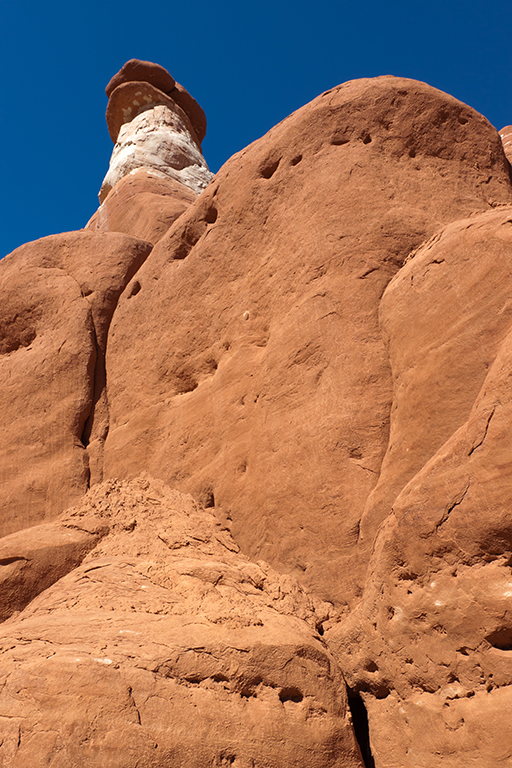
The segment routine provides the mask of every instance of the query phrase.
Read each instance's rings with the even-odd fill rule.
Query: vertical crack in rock
[[[447,508],[439,521],[435,525],[435,531],[437,532],[442,525],[446,522],[454,508],[460,505],[466,496],[470,486],[470,481],[468,481],[463,491],[458,494],[456,498]]]
[[[365,768],[375,768],[375,762],[371,751],[369,731],[368,714],[362,698],[360,694],[350,693],[348,699],[349,706],[351,712],[354,730],[357,742],[358,742],[362,758]]]

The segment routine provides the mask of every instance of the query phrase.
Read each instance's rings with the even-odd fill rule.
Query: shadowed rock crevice
[[[349,694],[348,701],[356,738],[358,743],[365,768],[375,768],[375,762],[371,751],[369,730],[368,715],[364,702],[360,694]]]

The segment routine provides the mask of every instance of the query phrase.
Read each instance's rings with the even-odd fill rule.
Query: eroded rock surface
[[[122,126],[112,154],[109,170],[104,180],[99,194],[100,202],[104,201],[107,195],[117,182],[133,170],[139,168],[156,170],[179,182],[197,193],[201,192],[212,178],[199,147],[190,134],[188,121],[185,114],[176,104],[162,104],[146,110]]]
[[[152,249],[149,243],[125,235],[112,233],[74,232],[47,237],[20,247],[0,262],[0,289],[2,296],[0,311],[0,408],[2,415],[2,433],[0,443],[0,533],[4,535],[54,517],[86,492],[92,472],[93,480],[101,479],[103,442],[108,428],[108,401],[105,385],[105,355],[108,327],[120,294]]]
[[[136,168],[123,177],[109,193],[86,227],[95,231],[105,231],[122,232],[142,239],[154,244],[163,236],[178,217],[195,201],[197,194],[187,186],[154,169],[146,168]]]
[[[121,768],[221,765],[250,766],[331,766],[363,768],[359,750],[354,739],[342,675],[316,630],[329,618],[329,607],[306,595],[292,578],[278,575],[264,563],[254,564],[241,554],[227,531],[212,516],[190,499],[146,477],[130,483],[109,482],[92,490],[82,504],[62,516],[54,528],[93,536],[101,529],[103,538],[82,563],[0,627],[0,761],[13,768],[43,765],[66,768],[71,764]]]
[[[448,226],[435,241],[421,249],[390,284],[382,304],[395,374],[395,408],[392,419],[389,453],[381,474],[379,500],[388,499],[388,513],[376,542],[363,599],[350,618],[331,631],[329,640],[354,690],[361,690],[368,706],[374,753],[384,765],[462,766],[473,760],[481,766],[509,765],[512,758],[512,721],[508,713],[512,699],[512,532],[510,519],[512,455],[510,445],[512,345],[509,289],[512,273],[511,207]]]
[[[132,59],[109,84],[109,128],[120,135],[106,197],[84,232],[55,236],[20,248],[1,264],[0,377],[2,394],[0,588],[0,766],[79,765],[125,768],[186,766],[318,766],[394,768],[498,768],[512,763],[512,554],[510,450],[512,343],[512,192],[507,128],[498,133],[475,111],[424,84],[391,76],[347,83],[322,95],[230,160],[198,198],[210,177],[199,148],[207,124],[198,104],[162,67]],[[348,683],[358,748],[348,711],[344,676]],[[207,510],[179,492],[191,492]],[[138,477],[144,468],[160,478]]]
[[[388,442],[394,388],[388,352],[379,324],[379,303],[387,285],[412,252],[446,223],[512,200],[509,167],[497,132],[477,113],[454,99],[423,84],[399,78],[386,77],[347,83],[317,98],[232,159],[221,170],[214,181],[159,242],[137,277],[137,294],[124,293],[116,311],[109,338],[108,375],[112,412],[105,457],[106,476],[131,477],[143,463],[153,474],[211,504],[233,519],[233,534],[246,552],[292,571],[325,598],[352,605],[360,595],[375,526],[359,544],[359,529],[368,498],[376,485]]]

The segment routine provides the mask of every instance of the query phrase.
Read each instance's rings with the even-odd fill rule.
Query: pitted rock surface
[[[314,100],[225,164],[212,183],[159,242],[137,277],[137,295],[121,297],[111,328],[107,361],[111,414],[105,457],[106,477],[132,477],[142,463],[154,475],[200,498],[212,497],[218,511],[233,517],[233,533],[246,553],[290,571],[325,598],[353,606],[360,596],[376,526],[358,540],[367,502],[376,485],[388,444],[394,384],[387,346],[379,322],[379,304],[387,285],[413,252],[447,223],[512,200],[509,169],[497,131],[480,115],[454,99],[422,83],[387,77],[346,83]],[[467,386],[472,392],[481,382],[480,368]]]
[[[511,526],[512,192],[507,137],[470,108],[422,83],[385,76],[343,84],[319,97],[230,160],[212,182],[200,152],[201,114],[177,82],[170,89],[171,105],[150,107],[122,127],[105,200],[83,232],[55,236],[20,248],[0,264],[1,519],[0,564],[0,767],[177,768],[182,766],[388,768],[508,768],[512,762],[512,530]],[[152,77],[171,75],[146,62],[130,62],[123,76],[168,89]],[[148,136],[162,130],[162,150]]]

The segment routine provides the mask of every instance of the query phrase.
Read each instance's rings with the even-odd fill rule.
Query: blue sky
[[[106,83],[129,57],[159,62],[196,97],[208,116],[208,133],[202,148],[212,171],[216,171],[232,154],[263,134],[284,117],[333,85],[355,78],[391,74],[420,79],[459,98],[485,115],[498,129],[512,122],[512,2],[503,0],[492,3],[452,0],[375,2],[261,0],[256,4],[228,0],[187,2],[82,0],[0,0],[0,37],[2,52],[2,85],[0,133],[3,175],[0,187],[0,257],[23,243],[49,234],[82,228],[97,207],[97,192],[107,168],[112,146],[104,120]]]

